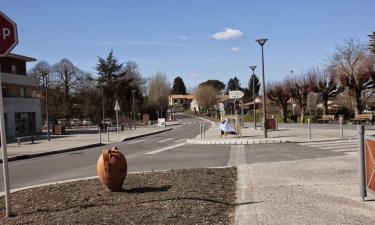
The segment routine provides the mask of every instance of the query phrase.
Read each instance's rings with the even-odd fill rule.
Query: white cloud
[[[228,28],[227,28],[223,30],[223,31],[212,34],[211,37],[217,40],[228,40],[242,37],[245,34],[242,31],[234,29]]]
[[[195,73],[190,73],[188,76],[190,77],[188,78],[195,79],[199,77],[199,74]]]
[[[182,35],[178,37],[178,39],[183,40],[187,40],[189,38],[187,37],[188,36]]]
[[[231,51],[236,52],[237,52],[241,50],[237,47],[233,47],[232,46]]]

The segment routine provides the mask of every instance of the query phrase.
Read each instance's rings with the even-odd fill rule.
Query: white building
[[[40,100],[36,95],[36,90],[38,82],[38,78],[27,76],[26,67],[26,63],[36,61],[36,59],[24,56],[13,54],[8,54],[8,56],[0,58],[0,76],[2,84],[2,89],[4,105],[4,114],[6,126],[6,133],[8,137],[23,136],[27,136],[39,133],[41,133],[42,126],[41,119],[41,104]]]

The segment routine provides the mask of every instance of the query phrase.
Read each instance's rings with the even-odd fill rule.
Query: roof
[[[31,62],[38,61],[34,58],[33,58],[21,55],[10,53],[5,57],[15,58],[16,59],[20,59],[27,62]]]
[[[176,95],[170,95],[169,97],[173,99],[192,99],[190,100],[194,99],[194,96],[192,95],[183,95],[180,94]]]

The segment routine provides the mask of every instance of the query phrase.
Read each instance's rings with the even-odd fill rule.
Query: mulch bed
[[[16,217],[4,218],[5,212],[4,197],[0,198],[0,224],[112,224],[199,224],[233,224],[234,220],[236,171],[234,167],[223,169],[208,169],[174,170],[166,172],[158,172],[127,175],[122,192],[106,192],[98,179],[47,186],[19,192],[12,194],[12,211],[16,213]]]

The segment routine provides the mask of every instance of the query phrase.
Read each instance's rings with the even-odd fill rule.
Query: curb
[[[294,140],[282,139],[243,139],[219,140],[208,140],[196,138],[197,139],[188,139],[186,140],[187,144],[204,145],[244,145],[265,144],[270,144],[291,143],[315,143],[331,141],[341,141],[356,140],[355,138],[333,139],[310,140],[304,140],[298,141]]]
[[[20,155],[8,157],[8,162],[21,160],[50,155],[75,151],[102,146],[112,143],[103,144],[105,143],[97,143],[95,144],[85,145],[67,149],[56,150],[54,151],[44,152],[29,154]],[[139,138],[168,131],[172,130],[174,128],[169,128],[167,129],[166,129],[154,132],[138,135],[122,139],[120,142],[122,142]],[[2,164],[4,159],[0,159],[0,163]],[[114,142],[117,143],[119,143],[118,142]]]
[[[13,161],[14,161],[39,157],[56,154],[74,151],[80,150],[88,148],[92,148],[102,146],[106,144],[99,143],[95,143],[97,144],[92,144],[83,146],[73,147],[75,148],[64,149],[47,152],[36,153],[30,154],[20,155],[8,157],[8,162]],[[3,159],[0,159],[0,163],[3,163]]]

